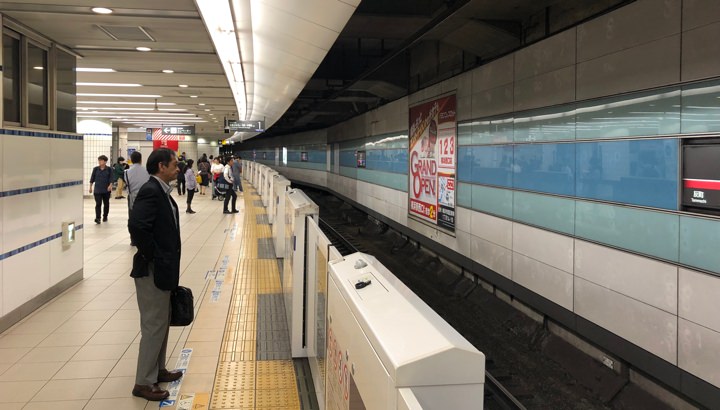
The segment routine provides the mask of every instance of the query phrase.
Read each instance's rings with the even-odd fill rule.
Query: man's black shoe
[[[239,213],[239,210],[232,210],[231,213]]]
[[[233,212],[226,210],[225,211],[224,209],[223,214],[232,214]]]
[[[93,221],[97,224],[100,224],[101,222],[99,218],[97,218]]]
[[[106,216],[104,217],[103,218],[103,222],[107,222],[108,221],[108,217]]]

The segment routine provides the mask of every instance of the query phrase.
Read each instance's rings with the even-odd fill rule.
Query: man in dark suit
[[[134,279],[135,283],[141,323],[141,335],[135,385],[131,394],[153,401],[159,401],[169,397],[169,392],[159,387],[158,383],[174,381],[182,377],[182,371],[168,371],[165,366],[170,314],[170,293],[178,286],[180,270],[181,244],[178,209],[177,205],[170,195],[172,189],[169,185],[170,181],[175,180],[178,172],[176,152],[166,149],[158,149],[149,156],[146,167],[151,176],[139,191],[133,205],[128,224],[132,242],[137,246],[138,250],[134,257],[131,275]]]

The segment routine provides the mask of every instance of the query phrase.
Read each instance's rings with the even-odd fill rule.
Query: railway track
[[[331,242],[338,250],[343,257],[356,252],[367,252],[363,242],[361,234],[358,228],[353,224],[341,218],[334,216],[325,216],[319,219],[319,226]],[[499,380],[512,382],[512,376],[508,374],[496,377],[486,370],[485,375],[485,402],[483,408],[486,410],[494,410],[498,409],[507,410],[526,410],[526,408],[511,392],[509,388],[502,384]],[[486,369],[494,367],[494,361],[487,358]]]

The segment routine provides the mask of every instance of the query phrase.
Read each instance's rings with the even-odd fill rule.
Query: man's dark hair
[[[119,157],[118,158],[118,162],[126,161],[125,160],[125,158],[121,156]]]
[[[133,164],[140,164],[142,160],[142,155],[139,151],[135,151],[131,154],[130,158]]]
[[[176,153],[170,149],[164,148],[160,148],[160,149],[153,151],[150,155],[147,161],[146,167],[148,174],[154,175],[159,172],[159,164],[161,163],[168,167],[171,160],[176,157]]]
[[[98,158],[98,160],[102,160],[107,162],[108,161],[108,157],[104,155],[100,155]]]

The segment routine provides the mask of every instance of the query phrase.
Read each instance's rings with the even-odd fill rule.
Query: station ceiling
[[[374,0],[362,0],[315,73],[286,111],[261,137],[328,127],[479,65],[587,19],[630,2],[626,0]],[[184,123],[195,123],[198,136],[223,138],[223,118],[238,118],[237,106],[207,30],[193,0],[17,0],[0,2],[0,13],[64,45],[77,54],[79,68],[110,68],[115,72],[78,72],[77,83],[94,85],[78,85],[78,115],[97,115],[129,107],[131,102],[144,102],[136,106],[149,117],[154,115],[185,119]],[[94,96],[85,94],[129,94],[158,95],[162,97]],[[102,15],[91,12],[92,7],[112,7],[113,14]],[[141,84],[143,87],[109,87],[101,83]],[[121,121],[118,126],[136,127],[139,121]],[[140,45],[152,48],[149,52],[136,51]]]

